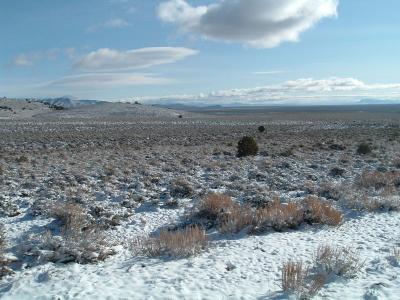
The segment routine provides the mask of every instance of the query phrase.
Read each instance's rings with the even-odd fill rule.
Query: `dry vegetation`
[[[364,263],[359,261],[358,254],[349,248],[327,245],[321,245],[317,250],[315,256],[315,266],[319,272],[321,272],[328,277],[333,275],[342,277],[349,278],[355,277],[362,267]]]
[[[306,267],[302,261],[291,261],[291,260],[283,264],[282,271],[282,276],[281,280],[282,284],[282,290],[287,293],[298,293],[303,294],[301,293],[307,292],[304,289],[306,285],[306,280],[309,275],[309,271],[308,267]]]
[[[335,277],[352,278],[358,274],[363,266],[356,253],[349,248],[345,248],[336,246],[323,245],[317,248],[313,264],[309,265],[304,264],[304,262],[290,260],[283,264],[281,274],[281,284],[283,292],[296,295],[301,299],[306,299],[315,295],[323,286],[331,281],[335,280]]]
[[[63,263],[75,262],[83,264],[96,262],[105,259],[114,252],[109,248],[112,244],[109,238],[106,238],[106,234],[103,229],[90,218],[90,216],[82,206],[76,203],[57,203],[50,207],[48,212],[59,224],[59,230],[48,230],[44,233],[39,234],[31,237],[30,245],[26,245],[24,251],[28,254],[32,254],[38,256],[39,261],[49,261]]]
[[[140,238],[132,241],[131,246],[133,253],[146,255],[151,257],[160,256],[165,256],[175,258],[179,258],[192,256],[207,248],[208,242],[205,232],[202,228],[195,226],[177,230],[172,230],[162,229],[159,234],[153,237]]]
[[[6,240],[6,236],[3,224],[0,223],[0,279],[5,276],[13,273],[12,269],[9,267],[10,261],[7,257],[4,256],[6,247],[7,245]]]
[[[254,208],[247,204],[240,204],[232,200],[230,196],[222,194],[210,194],[201,201],[199,206],[193,215],[194,222],[206,219],[206,225],[211,226],[217,226],[222,233],[236,233],[246,228],[251,229],[248,231],[261,233],[271,229],[278,231],[289,229],[296,229],[305,223],[312,224],[324,224],[334,226],[339,225],[343,220],[343,215],[329,203],[314,196],[310,196],[301,201],[297,202],[282,203],[278,198],[270,199],[264,207],[258,207]]]

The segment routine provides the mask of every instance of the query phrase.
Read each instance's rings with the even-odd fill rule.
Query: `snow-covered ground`
[[[360,260],[365,261],[362,270],[355,279],[344,279],[326,284],[315,299],[397,299],[400,285],[400,266],[389,259],[391,250],[400,243],[400,213],[362,214],[335,228],[328,227],[304,228],[300,231],[278,232],[257,236],[223,236],[212,242],[208,250],[195,257],[173,260],[134,258],[130,252],[121,247],[118,254],[103,262],[92,265],[82,265],[76,264],[60,265],[49,263],[24,270],[1,284],[2,299],[196,299],[285,299],[285,295],[281,295],[280,280],[282,264],[289,259],[300,259],[311,263],[316,248],[322,244],[333,244],[352,247],[358,251]],[[155,212],[150,215],[146,213],[138,213],[135,218],[139,222],[143,217],[150,222],[154,219],[153,226],[162,225],[166,218],[163,212]],[[135,220],[128,227],[127,232],[135,233]],[[7,227],[12,228],[14,222],[19,221],[17,217],[10,221]]]
[[[315,299],[399,299],[400,281],[399,257],[393,258],[393,252],[400,247],[400,132],[399,121],[379,116],[371,120],[354,113],[342,118],[342,112],[334,117],[330,113],[316,121],[315,115],[299,114],[298,119],[274,113],[255,117],[202,117],[186,114],[181,120],[173,110],[159,119],[138,120],[135,114],[121,113],[119,105],[116,117],[93,118],[89,108],[54,113],[66,116],[54,119],[37,116],[33,119],[2,121],[0,128],[0,224],[4,225],[5,240],[4,255],[13,273],[0,279],[0,298],[5,299],[285,299],[296,296],[282,293],[281,274],[283,265],[290,259],[313,265],[316,251],[321,244],[352,248],[362,266],[354,278],[333,277],[316,294]],[[343,213],[343,222],[336,226],[303,223],[299,228],[277,232],[270,230],[255,234],[245,230],[234,234],[219,233],[217,226],[205,226],[210,245],[197,255],[186,258],[162,257],[149,257],[135,251],[135,239],[159,232],[161,228],[189,225],[194,211],[208,192],[225,193],[238,203],[257,209],[269,204],[276,196],[284,203],[301,201],[308,196],[316,197]],[[102,237],[114,254],[99,260],[63,263],[52,256],[60,250],[52,244],[62,238],[63,223],[55,211],[67,203],[73,203],[78,217],[101,230]],[[237,139],[245,135],[254,136],[259,144],[259,153],[256,157],[236,158]],[[360,143],[368,143],[371,152],[363,155],[356,153]],[[158,116],[159,109],[149,109],[149,115]],[[257,129],[259,125],[265,125],[267,131],[261,134]],[[77,232],[84,234],[88,224],[84,223]],[[52,239],[46,240],[48,233]]]

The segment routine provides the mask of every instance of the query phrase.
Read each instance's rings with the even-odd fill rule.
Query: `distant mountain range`
[[[177,102],[175,103],[166,103],[152,104],[151,106],[162,108],[165,108],[177,110],[200,109],[202,110],[206,109],[216,109],[236,107],[243,107],[250,106],[240,102],[236,102],[228,103],[221,105],[210,105],[207,103],[202,103],[198,102],[186,104]],[[106,101],[94,100],[79,100],[69,96],[62,97],[54,98],[39,99],[35,100],[38,102],[44,103],[53,107],[62,109],[67,109],[98,104],[101,103],[106,103]],[[347,104],[343,103],[340,105],[375,105],[396,104],[400,104],[400,100],[367,99],[362,99],[352,103]],[[291,104],[276,104],[256,105],[259,106],[297,106],[300,104]]]
[[[253,107],[275,107],[280,106],[284,107],[289,106],[320,106],[320,104],[310,105],[311,104],[288,103],[271,103],[252,105],[247,104],[240,102],[236,102],[226,103],[222,105],[210,105],[206,103],[200,103],[198,102],[185,104],[178,102],[172,102],[170,103],[166,103],[154,104],[151,106],[180,110],[184,110],[191,109],[189,110],[198,109],[200,110],[228,108]],[[323,106],[334,106],[341,105],[339,106],[356,105],[387,105],[394,104],[392,105],[400,104],[400,100],[394,100],[372,99],[362,99],[354,102],[342,101],[336,104],[323,104]]]
[[[71,108],[85,106],[92,105],[104,102],[105,101],[91,100],[76,100],[70,97],[61,97],[57,98],[53,98],[41,99],[37,100],[38,102],[45,103],[51,106],[56,107],[61,107],[66,109]]]

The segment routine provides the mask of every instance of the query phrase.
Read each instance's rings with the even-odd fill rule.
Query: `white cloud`
[[[161,20],[178,25],[181,31],[198,34],[206,38],[230,42],[237,42],[256,47],[267,48],[275,47],[284,42],[291,42],[298,41],[300,34],[309,29],[322,19],[336,16],[339,0],[223,0],[207,6],[192,6],[185,0],[168,0],[160,4],[158,8],[158,15]]]
[[[89,32],[93,32],[104,28],[105,29],[119,29],[131,26],[131,23],[123,19],[118,18],[114,18],[106,21],[103,23],[101,23],[88,27],[86,31]]]
[[[113,19],[109,20],[104,23],[104,27],[109,28],[121,28],[125,27],[130,26],[130,23],[122,19]]]
[[[92,70],[105,70],[128,69],[132,69],[145,68],[157,65],[172,63],[198,53],[198,51],[192,49],[175,47],[155,47],[151,48],[144,48],[125,51],[121,51],[105,48],[94,51],[86,55],[74,64],[75,69]]]
[[[14,66],[21,67],[28,67],[33,65],[34,63],[34,61],[25,54],[20,54],[14,58],[12,63]]]
[[[57,48],[53,48],[47,50],[39,51],[28,53],[23,53],[19,54],[15,57],[14,58],[10,64],[10,65],[18,67],[31,67],[35,65],[38,61],[47,60],[53,60],[57,58],[60,54],[61,50]]]
[[[287,81],[281,84],[251,88],[224,90],[207,93],[202,93],[195,95],[174,95],[162,97],[151,97],[141,99],[150,103],[188,103],[217,104],[227,104],[236,102],[240,102],[248,105],[261,104],[300,103],[308,103],[317,104],[321,102],[326,103],[335,103],[335,101],[355,101],[364,98],[375,97],[387,99],[400,99],[400,83],[388,84],[367,84],[357,79],[351,78],[338,78],[334,77],[330,78],[317,80],[310,78]]]
[[[63,77],[63,78],[46,83],[45,86],[47,87],[60,89],[61,88],[70,88],[74,90],[91,90],[112,88],[119,87],[141,86],[146,85],[158,85],[169,84],[174,81],[171,79],[160,77],[153,74],[131,73],[86,73],[77,75]]]
[[[279,74],[286,73],[289,71],[279,70],[268,70],[266,71],[256,71],[251,73],[254,75],[274,75]]]

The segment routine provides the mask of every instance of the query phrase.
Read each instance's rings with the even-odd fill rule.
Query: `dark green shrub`
[[[334,177],[340,177],[344,175],[346,171],[344,169],[336,167],[335,167],[330,170],[330,175]]]
[[[257,155],[259,149],[257,143],[253,137],[244,136],[238,143],[237,150],[238,148],[237,157],[253,156]]]
[[[371,146],[369,144],[365,143],[361,143],[360,145],[359,143],[357,150],[357,154],[362,155],[370,154],[372,151]]]
[[[259,126],[258,129],[259,132],[262,133],[266,131],[264,130],[266,130],[264,126]]]

